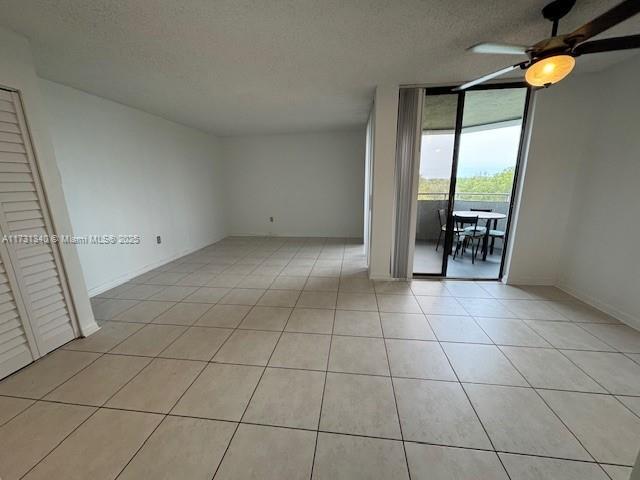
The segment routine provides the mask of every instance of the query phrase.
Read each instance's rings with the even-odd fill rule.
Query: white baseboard
[[[582,291],[560,282],[555,286],[587,304],[613,317],[631,327],[640,331],[640,319],[614,306]]]
[[[510,275],[512,276],[504,276],[502,281],[506,284],[513,285],[521,285],[544,286],[555,286],[557,282],[556,278],[548,277],[536,277],[516,276]]]
[[[96,332],[102,328],[96,323],[98,322],[93,321],[92,323],[88,324],[88,328],[81,328],[81,332],[80,337],[87,337]]]
[[[175,260],[181,257],[197,251],[207,246],[217,242],[227,237],[227,235],[222,236],[222,237],[189,249],[182,250],[175,254],[137,269],[124,275],[122,275],[108,282],[97,287],[92,288],[88,292],[89,297],[93,297],[120,285],[134,278]]]
[[[388,275],[369,275],[369,279],[373,281],[394,281],[405,280],[403,279],[395,279]]]
[[[339,239],[353,239],[363,241],[362,237],[357,235],[338,235],[334,234],[330,235],[322,234],[306,234],[290,233],[292,234],[282,233],[275,234],[271,233],[232,233],[226,236],[229,237],[254,237],[287,238],[316,238]]]
[[[515,285],[535,285],[554,286],[592,307],[597,309],[640,331],[640,320],[632,315],[614,306],[580,290],[572,287],[556,279],[540,277],[509,277],[503,279],[504,283]]]

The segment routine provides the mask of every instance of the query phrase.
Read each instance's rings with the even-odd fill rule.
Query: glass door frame
[[[440,273],[413,273],[413,278],[439,278],[460,279],[472,281],[491,281],[502,280],[513,211],[519,180],[520,169],[525,148],[525,141],[528,130],[529,112],[533,89],[527,83],[521,82],[508,82],[474,86],[465,90],[454,90],[458,86],[430,87],[424,87],[424,95],[458,95],[457,102],[453,152],[447,207],[446,227],[442,260],[442,268]],[[465,100],[465,93],[469,91],[496,90],[511,88],[526,88],[525,104],[523,111],[522,123],[511,191],[499,271],[497,278],[475,278],[447,277],[448,262],[453,244],[453,211],[455,199],[460,141],[462,131]],[[417,203],[417,197],[413,200]],[[415,248],[415,238],[413,247]]]

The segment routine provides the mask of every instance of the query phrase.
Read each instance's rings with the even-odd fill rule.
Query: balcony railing
[[[493,193],[471,192],[455,192],[455,200],[480,201],[484,201],[506,203],[510,203],[510,193]],[[449,192],[420,192],[418,195],[418,200],[449,200]]]
[[[417,213],[416,238],[422,240],[431,240],[435,241],[438,237],[441,229],[438,211],[440,209],[446,209],[449,198],[448,192],[432,192],[426,193],[422,192],[418,194]],[[508,215],[510,202],[510,194],[504,193],[466,192],[456,192],[453,207],[454,210],[488,209],[494,212],[501,213]],[[498,221],[498,229],[504,230],[506,227],[506,218]]]

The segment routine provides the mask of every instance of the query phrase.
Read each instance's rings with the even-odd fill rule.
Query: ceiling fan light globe
[[[569,55],[556,55],[539,60],[532,65],[526,70],[525,79],[530,86],[547,86],[558,82],[566,77],[573,69],[575,65],[575,59]]]

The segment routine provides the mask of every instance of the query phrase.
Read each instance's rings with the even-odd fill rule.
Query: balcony
[[[438,218],[438,209],[447,209],[449,198],[448,192],[435,192],[431,193],[418,193],[418,200],[416,234],[416,245],[414,259],[414,273],[439,273],[441,269],[442,259],[443,238],[441,241],[439,251],[435,250],[440,230],[440,224]],[[493,254],[488,253],[486,261],[481,260],[480,253],[473,264],[471,260],[471,254],[468,250],[465,256],[449,257],[447,275],[451,277],[472,278],[495,278],[499,277],[499,271],[503,245],[501,239],[496,239]],[[497,213],[509,214],[510,194],[506,193],[464,192],[456,192],[454,200],[454,210],[459,211],[475,209],[489,209]],[[497,229],[505,231],[507,219],[497,221]],[[481,220],[480,225],[484,226],[485,222]]]

